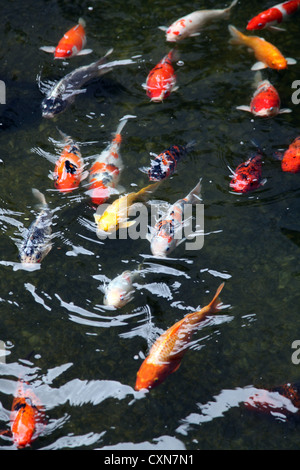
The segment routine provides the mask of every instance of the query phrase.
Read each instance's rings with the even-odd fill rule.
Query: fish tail
[[[193,150],[195,148],[196,144],[196,140],[193,140],[189,142],[186,146],[186,151],[189,152]]]
[[[230,44],[236,44],[243,45],[245,42],[246,36],[242,33],[235,27],[233,25],[229,25],[228,28],[231,35]]]
[[[140,199],[147,199],[147,195],[148,196],[154,192],[160,186],[161,182],[162,181],[158,181],[158,182],[151,184],[143,188],[139,191],[138,190],[137,197]]]
[[[36,188],[32,188],[32,192],[33,194],[38,200],[41,204],[46,205],[47,205],[46,200],[44,194],[43,194],[38,190]]]
[[[130,118],[136,118],[136,116],[132,115],[124,115],[120,120],[120,122],[117,128],[115,135],[121,134],[122,131],[125,126]]]
[[[78,25],[79,23],[84,29],[86,27],[86,23],[84,19],[81,17],[80,17],[78,21]]]
[[[220,307],[220,303],[219,296],[225,284],[224,281],[218,288],[214,297],[210,303],[207,305],[209,313],[216,313],[218,312]]]
[[[231,4],[225,9],[225,12],[227,15],[228,18],[231,12],[231,10],[238,2],[238,0],[233,0]]]
[[[202,181],[201,177],[198,183],[194,188],[189,194],[188,199],[192,204],[195,200],[195,202],[199,202],[200,199],[201,201],[201,194],[200,196],[201,188],[201,179]]]
[[[178,50],[174,48],[168,53],[167,58],[172,62],[178,61],[180,56]]]
[[[69,145],[72,141],[71,137],[66,134],[57,127],[57,129],[61,137],[65,143],[69,143]]]

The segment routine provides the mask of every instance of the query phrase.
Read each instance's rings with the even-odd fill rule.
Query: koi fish
[[[41,50],[48,53],[53,53],[55,59],[64,59],[73,57],[79,55],[86,55],[92,52],[92,49],[83,49],[86,43],[86,37],[85,30],[86,24],[84,20],[80,18],[77,25],[68,30],[61,39],[56,47],[46,46],[40,47],[40,51]]]
[[[63,151],[56,163],[54,171],[52,177],[54,181],[54,186],[61,192],[68,192],[73,190],[77,188],[82,180],[84,180],[88,175],[88,171],[83,171],[84,163],[80,151],[78,144],[73,141],[70,137],[62,133],[63,137],[66,144],[64,147]]]
[[[177,55],[172,49],[150,72],[147,78],[146,83],[144,86],[146,90],[147,96],[154,102],[162,102],[166,98],[170,96],[171,92],[177,90],[179,87],[175,87],[176,81],[176,77],[172,63],[176,59]]]
[[[126,270],[121,274],[116,277],[106,286],[105,290],[104,301],[104,305],[111,306],[116,308],[120,308],[122,307],[132,300],[134,291],[133,282],[140,274],[138,270],[132,271]]]
[[[166,213],[157,221],[150,233],[150,237],[148,237],[152,254],[157,257],[165,257],[173,251],[182,240],[182,229],[185,223],[183,219],[184,215],[184,209],[186,204],[195,204],[200,201],[201,179],[193,190],[184,198],[179,200],[172,205],[170,207]]]
[[[250,106],[243,105],[236,108],[236,109],[246,111],[251,113],[255,116],[262,117],[273,117],[279,114],[292,112],[292,109],[284,108],[280,109],[281,102],[280,97],[275,87],[267,80],[261,80],[258,84],[250,103]]]
[[[40,401],[29,387],[28,384],[21,380],[19,380],[16,393],[12,404],[12,408],[10,416],[10,422],[11,430],[1,432],[2,435],[7,435],[12,437],[14,444],[19,448],[23,448],[32,444],[32,443],[42,431],[45,424],[45,411]]]
[[[232,37],[230,41],[231,44],[244,45],[253,50],[255,55],[258,60],[251,68],[253,70],[260,70],[269,67],[273,69],[279,70],[286,69],[288,65],[296,64],[296,60],[291,58],[285,58],[279,50],[272,44],[268,42],[264,39],[260,37],[256,36],[248,36],[244,34],[239,31],[233,26],[229,24],[229,31]]]
[[[166,178],[174,173],[176,169],[178,162],[187,155],[188,152],[192,151],[195,146],[196,141],[192,141],[186,145],[174,145],[169,148],[158,155],[152,153],[151,155],[155,156],[155,160],[151,160],[151,164],[150,168],[141,168],[141,171],[147,172],[149,177],[150,181],[160,181]]]
[[[40,213],[35,220],[30,226],[28,230],[27,235],[20,249],[19,256],[21,263],[40,263],[52,248],[51,239],[51,229],[52,219],[51,212],[46,202],[44,195],[38,190],[33,188],[32,191],[34,195],[40,202],[42,206]]]
[[[229,18],[232,8],[236,5],[238,0],[234,0],[228,8],[223,9],[201,10],[195,11],[177,20],[168,27],[161,26],[160,29],[166,32],[166,40],[169,42],[177,42],[189,37],[200,35],[199,31],[210,22]]]
[[[248,397],[244,404],[247,409],[269,414],[270,413],[279,413],[283,414],[287,417],[292,414],[299,413],[300,411],[300,391],[299,384],[293,384],[287,383],[282,386],[274,388],[270,390],[258,389],[256,393]]]
[[[281,160],[281,167],[283,172],[298,173],[300,170],[300,137],[297,137],[290,145],[289,147],[284,153],[282,157],[280,155],[279,157]]]
[[[250,191],[254,190],[266,183],[266,179],[262,179],[262,156],[260,153],[256,153],[247,160],[247,161],[240,164],[233,173],[232,178],[230,185],[234,192],[242,193],[246,193]]]
[[[300,0],[293,0],[291,1],[287,1],[276,5],[262,12],[253,18],[249,21],[246,30],[259,30],[267,28],[277,30],[283,30],[275,26],[274,26],[289,18],[293,14],[300,8]]]
[[[128,120],[129,117],[136,117],[134,116],[125,116],[119,124],[114,137],[112,141],[102,153],[95,160],[90,170],[89,183],[89,189],[86,193],[90,195],[93,204],[98,205],[102,204],[107,201],[111,194],[120,192],[117,188],[121,172],[123,169],[123,163],[121,158],[120,149],[122,138],[121,133]]]
[[[164,381],[169,375],[177,370],[186,351],[192,335],[199,325],[200,322],[206,318],[206,316],[218,313],[220,304],[219,295],[225,285],[223,282],[219,287],[212,301],[200,310],[189,314],[176,323],[162,334],[151,347],[149,354],[143,362],[137,374],[135,386],[135,390],[148,389],[152,389]]]
[[[120,197],[107,207],[101,215],[102,206],[98,207],[96,214],[94,214],[94,218],[97,225],[97,235],[100,239],[105,234],[117,231],[120,228],[127,228],[133,225],[136,220],[128,221],[128,218],[132,209],[136,205],[137,201],[145,201],[159,186],[160,182],[157,182],[139,190],[138,192],[132,192],[126,195]]]

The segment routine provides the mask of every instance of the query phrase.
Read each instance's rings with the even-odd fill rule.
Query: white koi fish
[[[134,281],[140,274],[139,270],[130,271],[126,270],[121,274],[116,277],[106,286],[105,291],[104,299],[103,301],[105,306],[111,306],[116,308],[120,308],[122,307],[132,300],[134,291],[135,290],[133,284]]]

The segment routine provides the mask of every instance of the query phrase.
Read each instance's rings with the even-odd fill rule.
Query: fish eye
[[[258,27],[262,27],[263,25],[263,23],[259,23],[258,26]]]
[[[70,55],[71,54],[71,50],[68,50],[67,53],[67,55]]]

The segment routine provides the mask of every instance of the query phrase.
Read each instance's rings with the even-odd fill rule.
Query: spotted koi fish
[[[160,181],[170,176],[175,172],[178,162],[186,156],[188,152],[192,151],[195,146],[195,140],[185,145],[174,145],[169,148],[158,155],[154,155],[156,159],[151,160],[151,164],[150,168],[141,168],[142,171],[147,172],[149,177],[150,181]]]
[[[244,34],[239,31],[233,26],[229,24],[229,31],[232,37],[230,41],[231,44],[243,45],[253,50],[256,57],[258,61],[250,68],[253,70],[260,70],[268,67],[272,69],[281,70],[286,69],[288,65],[296,64],[296,60],[291,58],[285,58],[279,50],[274,45],[262,38],[257,36],[248,36]]]
[[[86,23],[81,17],[76,25],[66,32],[56,47],[46,46],[39,47],[41,48],[39,49],[45,52],[54,54],[54,59],[64,59],[69,58],[80,55],[85,55],[90,53],[93,51],[90,49],[83,49],[86,43],[86,36],[85,31]]]
[[[166,98],[170,96],[171,92],[177,90],[179,87],[175,87],[176,81],[176,77],[174,69],[172,63],[177,58],[177,54],[172,49],[150,72],[147,78],[145,86],[143,85],[146,90],[147,96],[154,102],[162,102]]]
[[[199,35],[201,30],[210,22],[229,18],[232,8],[237,4],[238,0],[234,0],[228,8],[223,9],[201,10],[195,11],[177,20],[168,27],[161,26],[160,29],[166,32],[166,40],[169,42],[177,42],[182,40],[188,37],[191,37]]]
[[[281,165],[282,171],[292,173],[298,173],[300,170],[300,137],[297,137],[290,145],[288,149],[284,152],[283,156],[279,154],[277,154],[277,155],[281,161]]]
[[[183,235],[182,230],[185,224],[184,217],[184,209],[186,204],[195,204],[200,201],[201,179],[193,190],[184,198],[179,200],[172,205],[170,207],[166,213],[159,219],[153,228],[150,233],[150,237],[148,237],[152,254],[157,257],[165,257],[175,249],[182,240]]]
[[[262,179],[262,156],[260,153],[256,153],[247,160],[247,161],[240,164],[233,173],[232,178],[230,185],[231,189],[235,192],[242,193],[246,193],[250,191],[254,190],[266,183],[266,179]]]
[[[259,30],[266,29],[283,30],[275,26],[275,25],[279,24],[285,20],[290,18],[291,15],[297,12],[300,8],[300,0],[291,0],[276,5],[262,12],[253,18],[249,21],[246,30]]]
[[[137,374],[135,386],[135,390],[148,389],[152,389],[162,383],[168,376],[179,368],[183,357],[193,334],[201,322],[209,315],[218,313],[220,305],[219,296],[225,284],[223,282],[219,287],[212,301],[200,310],[187,315],[164,332],[156,341],[151,348],[149,354],[143,362]]]
[[[300,388],[299,384],[295,384],[287,383],[282,386],[274,388],[270,390],[259,389],[246,400],[244,404],[247,409],[266,414],[280,413],[282,417],[284,414],[286,417],[300,413]]]

